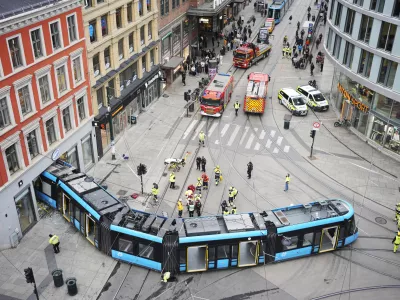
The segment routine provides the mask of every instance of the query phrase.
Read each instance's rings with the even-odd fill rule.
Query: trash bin
[[[189,112],[194,112],[194,103],[191,103],[189,106]]]
[[[75,296],[78,292],[77,286],[76,283],[76,278],[68,278],[66,281],[66,282],[68,293],[71,296]]]
[[[63,286],[64,282],[63,279],[62,270],[60,269],[54,269],[56,270],[52,271],[52,274],[55,287],[59,287]]]
[[[292,115],[288,114],[285,114],[284,119],[284,129],[289,129],[290,125],[290,120],[291,122]]]
[[[131,124],[137,124],[137,116],[133,115],[132,114],[131,118],[130,122],[131,120]]]

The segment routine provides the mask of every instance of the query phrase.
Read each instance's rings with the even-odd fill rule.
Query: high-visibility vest
[[[234,187],[233,192],[234,197],[236,197],[236,196],[238,193],[237,189],[235,188]]]
[[[202,180],[198,180],[197,183],[197,187],[201,187],[202,185]]]
[[[286,176],[285,182],[289,183],[290,181],[290,177],[288,176]]]
[[[394,244],[396,245],[400,245],[400,235],[397,235],[395,238]]]
[[[229,215],[229,211],[225,211],[224,210],[223,215]]]
[[[182,211],[183,210],[183,206],[181,202],[178,202],[177,205],[178,211]]]
[[[234,197],[234,193],[232,190],[229,194],[229,198],[233,198]]]
[[[236,214],[237,213],[237,209],[232,208],[234,209],[231,210],[231,214]]]
[[[152,195],[158,195],[159,191],[158,189],[154,188],[152,188]]]
[[[215,174],[220,174],[221,172],[221,170],[216,168],[214,170]]]
[[[237,101],[234,105],[235,110],[236,109],[239,109],[240,107],[240,105]]]
[[[166,272],[165,274],[164,272],[163,278],[163,282],[167,283],[166,282],[170,279],[170,272]]]
[[[205,134],[204,133],[200,133],[199,135],[199,139],[200,141],[204,141],[205,137]]]
[[[192,195],[193,193],[193,191],[189,190],[188,189],[185,193],[185,196],[188,197]]]
[[[174,174],[170,174],[170,182],[175,182],[175,175]]]
[[[59,237],[57,235],[53,235],[49,240],[49,243],[53,245],[57,244],[58,242],[59,244]]]

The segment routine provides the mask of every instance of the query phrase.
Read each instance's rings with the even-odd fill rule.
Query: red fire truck
[[[264,113],[267,93],[267,89],[269,78],[268,74],[258,72],[254,72],[249,74],[248,79],[248,84],[245,97],[244,102],[243,108],[245,112],[256,113]]]
[[[231,95],[233,91],[233,84],[234,76],[227,74],[216,74],[211,81],[204,91],[201,100],[201,115],[217,117],[221,116],[223,112],[231,98]]]

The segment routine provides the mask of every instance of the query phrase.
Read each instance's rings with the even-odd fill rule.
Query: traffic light
[[[140,176],[145,175],[147,173],[147,169],[146,165],[142,164],[138,164],[140,165],[137,168],[137,174]]]
[[[316,132],[316,130],[311,130],[310,132],[310,136],[311,138],[315,138]]]
[[[29,267],[25,269],[24,270],[26,281],[28,283],[35,283],[35,281],[32,268]]]

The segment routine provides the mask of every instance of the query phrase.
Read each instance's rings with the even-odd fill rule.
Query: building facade
[[[93,118],[86,52],[86,47],[82,17],[82,8],[79,0],[54,1],[42,6],[42,0],[29,7],[24,7],[25,1],[13,0],[11,5],[0,5],[0,67],[0,195],[0,248],[6,248],[16,244],[23,234],[33,226],[38,218],[38,208],[34,191],[34,183],[38,176],[58,158],[84,172],[94,164],[97,157],[92,123]],[[8,10],[9,6],[19,9],[14,11]]]
[[[88,52],[89,75],[92,91],[92,101],[96,124],[97,150],[100,158],[110,147],[111,143],[120,137],[134,122],[139,113],[159,97],[160,91],[158,48],[159,43],[158,34],[158,13],[157,0],[86,0],[83,10],[84,27]]]
[[[330,0],[329,7],[326,36],[324,45],[327,57],[334,63],[335,71],[332,87],[331,96],[333,103],[341,113],[341,117],[349,119],[359,135],[392,155],[400,155],[400,142],[399,138],[400,124],[400,69],[398,65],[400,61],[400,0]]]

